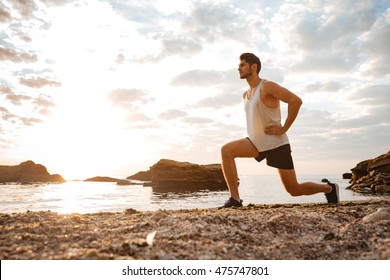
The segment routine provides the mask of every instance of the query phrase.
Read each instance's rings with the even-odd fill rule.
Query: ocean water
[[[9,184],[0,184],[0,213],[17,213],[29,211],[51,211],[61,213],[84,213],[107,212],[120,212],[130,208],[140,211],[153,211],[161,209],[169,210],[199,208],[212,208],[220,206],[228,199],[229,195],[228,191],[185,191],[165,192],[157,191],[151,187],[145,187],[141,185],[134,185],[122,186],[112,183],[72,181],[61,184],[31,184],[27,185]],[[317,194],[309,196],[292,197],[286,192],[277,175],[263,175],[261,176],[240,176],[240,185],[239,190],[245,206],[250,203],[255,204],[306,203],[319,202],[327,202],[323,194]],[[349,185],[348,180],[339,179],[340,176],[301,176],[298,181],[309,181],[320,182],[321,178],[325,177],[334,182],[338,183],[340,187],[340,201],[346,201],[376,199],[369,196],[356,193],[345,189]]]

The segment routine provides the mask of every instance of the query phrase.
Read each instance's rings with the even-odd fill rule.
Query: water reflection
[[[220,191],[225,191],[228,189],[225,187],[212,187],[196,185],[185,186],[183,185],[170,185],[166,186],[152,186],[153,193],[155,194],[174,193],[178,194],[195,193],[201,192]]]
[[[217,190],[210,188],[189,187],[181,185],[173,188],[147,187],[140,185],[119,186],[114,183],[76,182],[68,182],[63,184],[49,184],[29,185],[7,184],[0,185],[0,212],[5,213],[32,211],[44,211],[49,210],[61,213],[69,213],[73,212],[84,213],[92,213],[102,211],[119,212],[131,208],[140,211],[167,209],[212,208],[222,205],[230,195],[227,189]],[[324,194],[301,197],[291,197],[285,190],[277,176],[241,176],[240,193],[245,205],[250,203],[257,204],[284,203],[325,202]],[[333,180],[340,184],[341,201],[351,201],[369,198],[345,189],[349,183],[341,180]]]

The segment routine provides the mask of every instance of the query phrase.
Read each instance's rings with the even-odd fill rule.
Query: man
[[[242,201],[239,194],[238,187],[239,184],[235,158],[254,158],[259,162],[266,158],[267,165],[278,169],[281,180],[287,192],[293,196],[310,195],[323,192],[327,199],[328,203],[339,203],[339,188],[337,184],[333,184],[329,182],[326,184],[319,184],[311,182],[298,183],[291,155],[291,150],[288,138],[286,133],[293,123],[296,118],[301,105],[302,101],[299,97],[276,83],[262,79],[259,75],[261,68],[261,63],[259,58],[251,53],[243,53],[240,57],[240,61],[238,69],[240,78],[246,80],[250,87],[243,95],[243,99],[246,115],[247,129],[248,137],[230,142],[224,145],[221,150],[222,160],[222,167],[225,179],[230,191],[230,198],[221,208],[238,207],[242,206]],[[288,104],[288,114],[283,126],[281,124],[280,101],[284,102]]]

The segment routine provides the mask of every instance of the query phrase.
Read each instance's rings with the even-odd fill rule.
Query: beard
[[[242,72],[244,73],[240,73],[240,77],[241,79],[245,79],[251,76],[253,74],[250,72]]]

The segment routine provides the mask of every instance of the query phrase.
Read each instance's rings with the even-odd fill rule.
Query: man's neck
[[[247,82],[249,85],[251,89],[253,89],[257,87],[261,81],[261,79],[258,75],[254,75],[252,76],[251,76],[247,78]]]

